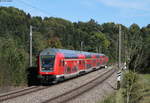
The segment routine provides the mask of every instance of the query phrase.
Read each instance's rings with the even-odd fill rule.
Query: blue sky
[[[49,17],[53,16],[54,17],[58,17],[63,18],[69,20],[73,22],[83,21],[87,21],[91,19],[91,18],[95,20],[99,23],[101,24],[107,22],[113,22],[122,24],[126,26],[129,26],[134,23],[138,24],[141,27],[145,26],[148,24],[150,24],[150,0],[1,0],[2,2],[0,2],[0,6],[13,6],[17,8],[21,9],[28,13],[29,13],[33,16],[40,16],[45,17],[45,16]],[[5,1],[13,1],[11,2],[4,2]]]

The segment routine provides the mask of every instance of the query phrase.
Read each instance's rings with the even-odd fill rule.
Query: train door
[[[60,53],[58,53],[56,57],[57,59],[55,64],[56,64],[55,68],[56,66],[55,70],[59,75],[64,74],[64,70],[65,64],[64,59],[64,55]]]
[[[90,69],[92,67],[91,62],[92,61],[89,57],[87,60],[86,58],[86,69]]]
[[[80,70],[84,70],[85,68],[85,63],[84,59],[80,59],[82,60],[79,60],[79,66]]]
[[[80,71],[83,71],[85,68],[85,56],[81,54],[81,55],[78,56],[78,67]]]
[[[96,62],[97,64],[96,57],[94,54],[92,57],[92,67],[96,67]]]
[[[65,62],[64,69],[64,74],[70,74],[71,72],[70,62],[65,60],[64,64]]]
[[[79,68],[78,69],[79,65],[78,67],[79,63],[79,62],[80,61],[76,60],[74,62],[73,60],[72,67],[72,73],[73,73],[77,72]]]
[[[96,62],[97,60],[97,67],[101,66],[100,65],[100,58],[97,58]]]
[[[58,68],[61,74],[65,74],[64,73],[65,64],[64,59],[60,59],[59,66]]]
[[[99,63],[100,61],[100,66],[104,65],[103,64],[103,58],[104,57],[100,56],[100,60]]]

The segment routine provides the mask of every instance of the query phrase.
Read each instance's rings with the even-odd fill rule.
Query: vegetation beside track
[[[98,103],[150,103],[150,86],[149,88],[150,82],[150,74],[139,74],[132,72],[127,72],[126,74],[125,72],[125,77],[124,77],[122,85],[120,89],[114,93],[107,97],[101,102]]]
[[[143,96],[141,100],[140,99],[140,103],[150,103],[150,74],[140,74],[141,81],[143,84]]]

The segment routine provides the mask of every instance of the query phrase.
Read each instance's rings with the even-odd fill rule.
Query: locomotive
[[[97,53],[88,52],[72,50],[60,49],[53,48],[49,48],[44,50],[38,55],[38,76],[40,80],[40,81],[45,82],[56,82],[81,75],[97,69],[101,67],[105,67],[108,61],[108,57],[103,54]]]

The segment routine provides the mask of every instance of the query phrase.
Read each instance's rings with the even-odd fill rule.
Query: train
[[[55,82],[61,81],[78,76],[98,69],[102,67],[105,67],[108,62],[109,58],[103,54],[99,53],[86,52],[82,51],[71,50],[61,49],[52,48],[48,48],[39,53],[38,58],[38,77],[42,83]]]

